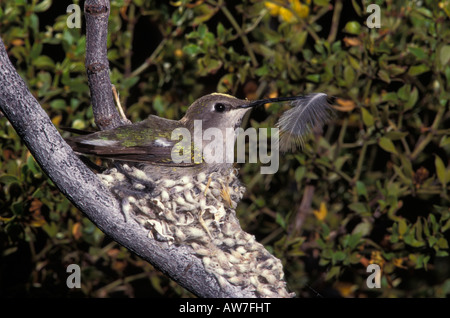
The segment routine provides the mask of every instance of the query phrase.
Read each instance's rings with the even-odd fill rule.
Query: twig
[[[128,121],[125,114],[120,101],[119,95],[115,86],[116,85],[112,85],[112,90],[115,102],[118,110],[121,116],[124,121]]]
[[[219,6],[221,11],[222,11],[233,27],[234,28],[241,39],[246,50],[251,60],[254,67],[258,67],[258,62],[252,48],[251,49],[250,43],[246,34],[239,25],[232,14],[231,13],[227,8],[227,7],[223,5],[223,1],[218,2],[211,0],[207,1],[212,5]]]
[[[91,95],[91,99],[95,121],[100,130],[111,129],[124,124],[114,104],[112,93],[111,83],[109,75],[109,63],[107,57],[107,46],[108,18],[110,10],[110,4],[108,0],[86,0],[84,8],[86,23],[86,59],[85,63]]]
[[[359,180],[366,153],[368,145],[365,141],[363,145],[364,146],[362,146],[355,171],[355,174],[352,180],[353,185],[357,180]]]
[[[441,121],[443,116],[446,109],[446,107],[439,107],[438,111],[429,132],[424,139],[420,140],[416,145],[415,148],[411,154],[410,157],[411,160],[415,160],[418,155],[420,154],[432,139]]]
[[[150,56],[150,57],[145,60],[145,62],[132,72],[129,77],[131,78],[139,75],[155,62],[154,61],[158,54],[160,53],[167,41],[167,40],[168,39],[164,38]]]
[[[297,211],[295,220],[294,225],[295,226],[294,230],[297,234],[300,231],[306,217],[310,212],[311,211],[311,207],[313,196],[314,196],[315,188],[313,185],[307,185],[304,190],[303,197],[300,205]]]
[[[332,43],[335,41],[339,25],[340,18],[341,12],[343,7],[342,0],[336,0],[335,3],[333,17],[329,35],[327,39],[328,43]]]
[[[129,78],[131,73],[132,64],[131,62],[131,58],[133,54],[133,51],[131,50],[133,39],[134,34],[134,30],[136,23],[137,20],[135,10],[136,9],[134,3],[132,6],[128,5],[129,11],[127,19],[128,23],[127,24],[127,32],[129,35],[128,42],[129,40],[129,45],[126,46],[125,51],[124,72],[124,76],[125,78]]]

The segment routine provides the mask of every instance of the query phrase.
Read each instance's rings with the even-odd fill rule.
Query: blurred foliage
[[[335,96],[338,115],[322,132],[315,133],[301,152],[280,156],[280,170],[275,175],[260,175],[258,164],[242,164],[240,172],[248,191],[237,212],[243,227],[283,261],[289,289],[301,297],[442,297],[450,295],[449,241],[450,135],[450,52],[450,1],[372,1],[284,0],[262,1],[186,0],[172,1],[112,0],[108,44],[112,80],[131,121],[143,120],[150,113],[178,120],[193,100],[209,92],[218,91],[249,99],[322,92]],[[187,292],[107,237],[68,202],[41,170],[5,118],[0,118],[0,295],[118,297],[141,296],[190,296]],[[84,64],[85,27],[68,29],[66,8],[72,2],[44,0],[3,0],[0,4],[0,34],[18,71],[57,127],[94,128]],[[273,127],[285,105],[270,105],[253,111],[246,124],[256,127]],[[82,289],[69,290],[66,286],[66,267],[72,263],[80,264]],[[372,262],[382,267],[381,288],[368,289],[366,268]],[[372,3],[380,5],[381,28],[368,28],[366,7]]]

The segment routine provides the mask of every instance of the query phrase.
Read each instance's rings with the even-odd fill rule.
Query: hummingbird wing
[[[129,125],[120,126],[114,129],[102,131],[65,139],[75,152],[87,155],[94,155],[103,158],[132,162],[139,162],[152,164],[178,166],[191,166],[196,164],[194,163],[174,162],[172,158],[172,148],[177,145],[178,140],[171,140],[172,131],[183,126],[180,122],[161,118],[156,116],[150,116],[149,118],[141,122]]]

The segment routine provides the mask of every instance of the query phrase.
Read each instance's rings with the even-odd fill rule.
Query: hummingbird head
[[[201,120],[203,130],[210,128],[217,128],[224,131],[227,128],[232,128],[234,129],[240,126],[243,118],[247,111],[251,109],[246,106],[251,102],[245,100],[241,100],[230,95],[218,93],[214,93],[202,97],[196,100],[188,109],[185,115],[181,120],[187,127],[188,129],[192,130],[194,126],[194,121]]]
[[[220,163],[220,167],[229,167],[229,162],[226,157],[233,152],[228,147],[233,146],[238,134],[237,128],[241,125],[244,115],[251,109],[246,106],[251,102],[245,100],[241,100],[226,94],[213,93],[202,97],[196,100],[188,109],[185,115],[180,121],[193,135],[194,141],[198,140],[202,141],[203,153],[203,157],[206,162],[215,164]],[[211,152],[205,150],[212,148],[216,149]]]

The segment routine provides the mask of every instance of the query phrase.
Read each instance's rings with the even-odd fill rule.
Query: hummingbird
[[[224,136],[231,137],[233,146],[238,133],[227,135],[227,130],[235,131],[241,124],[246,113],[253,108],[269,103],[291,101],[297,110],[293,112],[289,110],[279,123],[280,130],[290,136],[295,136],[299,138],[306,132],[305,127],[313,126],[323,123],[326,118],[325,112],[329,107],[325,94],[314,94],[306,96],[280,97],[250,101],[237,98],[228,94],[214,93],[204,96],[194,101],[180,120],[172,120],[152,115],[140,122],[120,126],[110,130],[105,130],[65,139],[77,154],[91,155],[116,161],[145,165],[148,172],[153,175],[153,179],[168,177],[175,179],[185,176],[190,176],[203,172],[207,174],[218,171],[228,171],[234,164],[225,160],[226,152],[220,160],[211,160],[207,154],[196,151],[212,142],[201,138],[201,134],[210,128],[218,130]],[[172,138],[175,130],[183,130],[192,136],[191,140],[201,140],[200,145],[191,142],[191,147],[179,147],[181,140]],[[188,153],[190,160],[180,162],[174,159],[174,153],[181,152]],[[223,138],[222,143],[222,149],[226,149],[227,138]]]
[[[154,213],[149,212],[145,202],[150,202],[163,212],[169,222],[174,222],[171,216],[179,214],[170,211],[199,210],[198,221],[209,237],[213,237],[208,226],[203,218],[204,211],[213,211],[214,221],[220,224],[226,215],[224,206],[213,202],[223,202],[234,209],[246,189],[240,185],[233,161],[228,160],[226,151],[219,152],[219,156],[200,151],[215,142],[215,149],[230,150],[229,145],[234,146],[243,119],[247,112],[253,108],[269,103],[291,101],[294,107],[284,113],[280,118],[278,125],[281,132],[280,139],[281,152],[289,148],[284,146],[300,142],[303,135],[309,132],[311,128],[323,123],[330,108],[325,94],[314,94],[306,96],[282,97],[263,99],[253,101],[240,99],[230,95],[218,93],[213,93],[195,100],[180,120],[171,120],[152,115],[140,122],[120,126],[110,130],[104,130],[65,139],[75,152],[82,155],[90,155],[113,160],[115,168],[107,170],[102,175],[112,191],[121,199],[125,220],[132,214],[133,206],[151,218],[145,222],[149,222],[159,238],[172,240],[174,232],[167,227],[168,225],[155,217]],[[211,129],[225,138],[211,140],[202,136]],[[180,141],[175,131],[187,133],[190,138]],[[181,152],[188,155],[181,162],[176,155]],[[195,230],[187,236],[195,236],[199,233]],[[178,220],[176,224],[190,223]],[[124,183],[121,176],[126,177]]]

